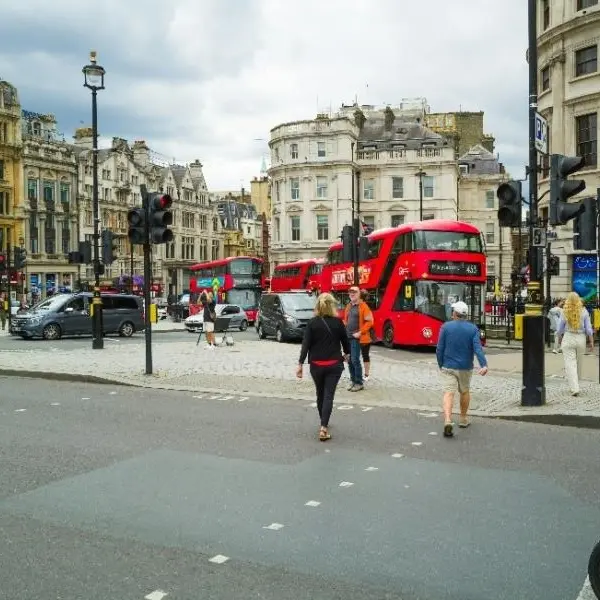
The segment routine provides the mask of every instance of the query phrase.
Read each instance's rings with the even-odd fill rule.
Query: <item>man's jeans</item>
[[[350,342],[350,352],[349,371],[352,383],[358,385],[363,385],[363,374],[361,362],[361,349],[359,340],[351,337]]]

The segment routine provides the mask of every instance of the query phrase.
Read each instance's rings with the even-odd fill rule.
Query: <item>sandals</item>
[[[320,431],[319,432],[319,440],[324,442],[332,438],[328,431],[326,427],[321,427]]]

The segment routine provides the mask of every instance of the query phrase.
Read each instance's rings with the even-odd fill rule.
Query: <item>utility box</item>
[[[157,304],[153,303],[150,303],[149,310],[150,323],[156,324],[158,321],[158,316]]]
[[[515,314],[514,319],[514,340],[523,340],[523,322],[524,314]]]

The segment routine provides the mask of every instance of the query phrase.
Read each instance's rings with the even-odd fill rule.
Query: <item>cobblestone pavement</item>
[[[299,351],[298,345],[276,343],[272,341],[239,341],[233,346],[208,350],[189,342],[177,342],[162,344],[154,349],[154,375],[145,375],[145,360],[144,343],[141,338],[139,343],[123,345],[107,344],[103,350],[58,350],[54,352],[41,352],[37,344],[26,345],[10,351],[0,351],[0,372],[39,372],[101,378],[131,385],[170,389],[245,394],[267,397],[287,397],[293,400],[313,401],[314,391],[307,366],[302,380],[297,380],[294,373]],[[425,410],[439,410],[441,391],[437,368],[433,357],[403,361],[389,359],[381,352],[373,357],[373,377],[363,392],[353,393],[347,392],[348,375],[342,380],[336,400],[338,404],[398,407]],[[521,376],[517,373],[494,371],[493,361],[490,375],[484,377],[474,376],[472,408],[474,414],[485,416],[503,416],[533,414],[558,414],[600,416],[600,385],[584,380],[580,397],[571,397],[563,377],[547,377],[547,405],[542,407],[524,408],[520,406]]]

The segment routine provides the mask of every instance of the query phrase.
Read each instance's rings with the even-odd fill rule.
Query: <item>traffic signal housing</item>
[[[499,202],[499,207],[497,213],[499,224],[503,227],[521,227],[522,221],[522,185],[520,181],[511,180],[500,185],[497,190],[497,195]]]
[[[172,199],[170,195],[158,193],[149,193],[148,198],[149,240],[152,244],[163,244],[173,241],[173,232],[169,227],[173,222],[173,214],[169,209],[172,204]]]
[[[574,233],[573,244],[575,250],[584,250],[589,251],[597,249],[598,238],[598,205],[600,198],[589,197],[584,199],[581,203],[583,207],[583,212],[576,217],[573,224],[573,229]]]
[[[342,248],[342,262],[353,262],[354,256],[354,251],[355,243],[353,227],[350,225],[345,225],[342,229],[342,235],[341,235],[343,247]]]
[[[14,250],[14,268],[18,271],[22,271],[25,267],[27,256],[27,252],[25,248],[17,247]]]
[[[110,265],[116,260],[117,248],[115,244],[114,233],[110,230],[103,230],[101,234],[102,246],[102,261],[104,265]]]
[[[585,180],[567,180],[568,176],[582,169],[585,165],[585,159],[581,157],[571,157],[558,154],[551,155],[550,184],[549,221],[551,226],[562,225],[582,214],[585,209],[582,202],[568,203],[569,198],[583,191],[586,187]]]
[[[141,245],[145,243],[145,234],[146,212],[145,208],[137,207],[129,210],[127,215],[128,223],[128,238],[131,245]]]

